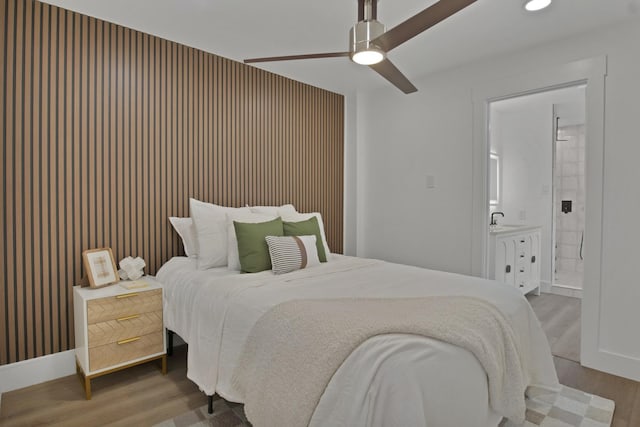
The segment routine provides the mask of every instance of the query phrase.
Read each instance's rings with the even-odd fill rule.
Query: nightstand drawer
[[[162,289],[155,290],[132,292],[112,297],[100,298],[87,301],[87,323],[91,324],[113,320],[135,314],[159,311],[162,311]]]
[[[148,335],[130,337],[113,343],[89,349],[89,366],[91,371],[93,371],[117,365],[153,354],[164,352],[163,339],[164,335],[162,331],[146,334]]]
[[[91,399],[91,383],[92,379],[139,364],[161,359],[162,374],[166,374],[166,362],[165,339],[163,320],[163,285],[150,276],[145,276],[132,290],[130,282],[95,289],[83,288],[79,286],[74,287],[74,318],[76,365],[77,373],[82,377],[86,400]]]
[[[163,330],[163,322],[162,311],[158,311],[148,313],[134,314],[122,317],[115,320],[111,320],[88,325],[88,347],[91,348],[117,342],[127,338],[146,335]]]

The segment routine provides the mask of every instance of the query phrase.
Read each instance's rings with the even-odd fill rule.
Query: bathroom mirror
[[[500,159],[499,155],[494,153],[490,153],[489,171],[490,177],[489,200],[491,206],[495,206],[499,204],[500,172]]]

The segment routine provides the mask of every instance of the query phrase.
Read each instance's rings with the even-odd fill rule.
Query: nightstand
[[[162,366],[162,373],[166,375],[166,354],[165,335],[163,329],[163,290],[161,284],[151,277],[145,276],[136,282],[147,283],[146,287],[127,289],[118,284],[98,289],[74,286],[74,301],[76,356],[76,371],[83,379],[87,401],[91,398],[91,379],[133,366],[161,358]]]

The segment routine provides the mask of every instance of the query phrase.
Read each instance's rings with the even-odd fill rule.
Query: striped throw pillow
[[[276,274],[282,274],[309,267],[320,264],[316,243],[316,236],[311,235],[305,236],[267,236],[265,237],[269,250],[272,266],[272,271]]]

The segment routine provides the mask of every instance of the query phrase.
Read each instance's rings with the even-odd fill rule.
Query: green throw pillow
[[[234,226],[238,243],[238,250],[240,263],[242,272],[253,273],[271,269],[272,268],[268,245],[265,239],[266,236],[283,236],[283,222],[279,217],[271,221],[259,223],[245,223],[234,221]]]
[[[327,260],[319,225],[317,218],[315,216],[307,220],[298,222],[283,222],[284,236],[293,236],[316,235],[316,243],[318,255],[320,262],[326,262]]]

